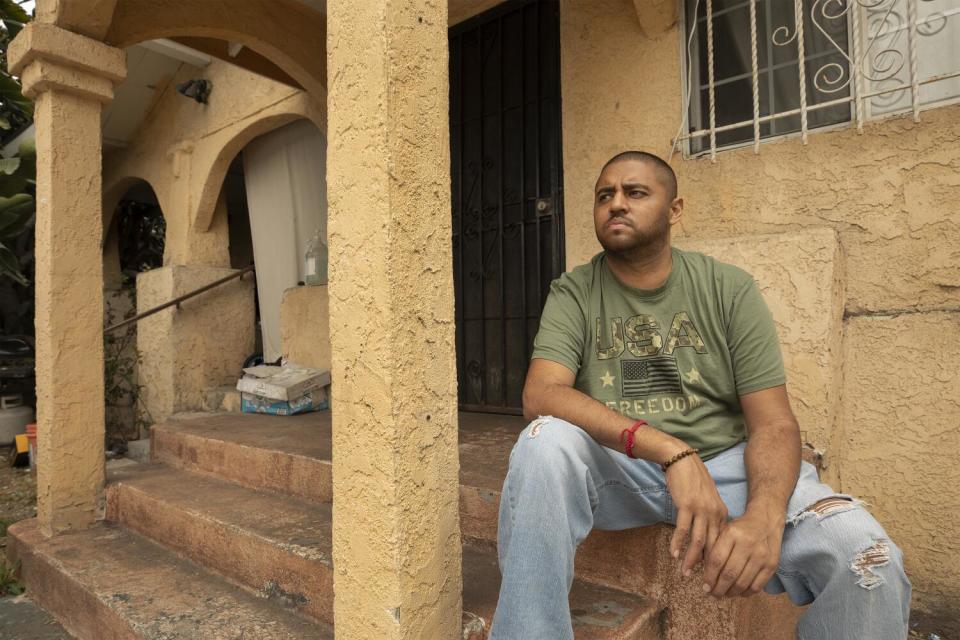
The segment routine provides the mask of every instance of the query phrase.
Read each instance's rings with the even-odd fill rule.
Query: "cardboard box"
[[[246,413],[257,413],[281,416],[296,415],[313,411],[325,410],[329,408],[328,396],[325,389],[315,389],[291,401],[276,400],[247,393],[241,393],[241,412]]]
[[[296,401],[309,392],[327,387],[330,383],[330,372],[289,364],[281,366],[262,365],[243,369],[245,375],[237,382],[237,391],[269,399],[288,402]]]

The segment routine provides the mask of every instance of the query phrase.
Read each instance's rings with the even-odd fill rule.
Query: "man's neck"
[[[672,251],[669,238],[662,245],[655,248],[647,247],[645,253],[618,254],[606,253],[606,260],[609,267],[616,277],[625,284],[633,288],[649,290],[656,289],[665,283],[671,272],[673,266]]]

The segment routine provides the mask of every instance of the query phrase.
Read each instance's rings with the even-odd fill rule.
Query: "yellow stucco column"
[[[36,265],[36,315],[38,430],[38,516],[43,531],[49,535],[89,525],[101,514],[104,477],[103,306],[100,108],[112,99],[114,86],[125,77],[125,53],[101,42],[46,24],[30,23],[8,47],[10,72],[20,75],[25,95],[35,100],[37,163]]]
[[[338,640],[401,638],[441,640],[461,637],[461,555],[459,529],[455,349],[450,202],[448,108],[447,3],[428,0],[384,0],[377,2],[328,0],[328,182],[330,267],[330,323],[332,354],[335,622]]]

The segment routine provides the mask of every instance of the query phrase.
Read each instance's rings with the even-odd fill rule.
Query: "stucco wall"
[[[839,466],[833,459],[842,446],[842,426],[840,420],[840,403],[843,308],[843,262],[835,232],[828,228],[816,227],[783,234],[758,234],[751,236],[750,242],[742,242],[739,238],[700,236],[681,238],[678,244],[684,249],[701,252],[741,267],[754,275],[771,310],[780,338],[791,404],[801,426],[803,441],[817,450],[832,452],[824,461],[824,480],[838,481]]]
[[[297,119],[308,119],[324,129],[326,105],[301,91],[216,60],[203,69],[184,65],[168,83],[157,87],[157,96],[127,148],[109,150],[104,159],[104,228],[108,228],[116,204],[134,179],[145,179],[156,193],[167,225],[164,268],[138,277],[140,311],[161,303],[227,274],[230,265],[228,217],[222,187],[230,163],[251,139]],[[235,283],[223,288],[223,296],[200,297],[214,308],[193,312],[189,302],[178,312],[166,311],[139,324],[138,348],[143,359],[139,382],[143,386],[144,418],[149,424],[163,419],[172,412],[201,407],[204,393],[221,385],[235,382],[242,360],[254,351],[254,316],[252,284],[246,283],[238,290]],[[208,104],[201,105],[178,94],[173,88],[176,83],[199,76],[210,80],[214,86]],[[115,243],[109,237],[105,243],[106,274],[117,272]]]
[[[148,421],[152,424],[162,421],[174,412],[204,409],[206,391],[237,382],[245,359],[252,353],[254,346],[254,327],[252,321],[254,300],[252,278],[247,276],[241,281],[235,280],[183,302],[179,308],[171,307],[144,319],[138,324],[137,345],[142,359],[139,370],[143,407]],[[137,311],[141,313],[234,272],[226,268],[174,266],[161,268],[139,274],[137,278]]]
[[[331,370],[331,352],[329,322],[329,305],[328,286],[300,286],[288,289],[284,293],[280,311],[281,337],[281,346],[283,357],[294,363],[323,370]]]
[[[323,102],[299,90],[262,77],[234,66],[214,60],[204,70],[184,65],[168,84],[157,88],[157,97],[128,147],[105,151],[103,179],[106,217],[112,216],[112,201],[123,196],[131,177],[145,179],[155,191],[167,223],[167,231],[164,264],[194,264],[212,266],[229,266],[227,221],[219,202],[223,180],[230,163],[246,144],[255,137],[298,119],[306,118],[325,130],[325,106]],[[174,91],[174,85],[188,78],[208,78],[213,85],[208,104],[202,105],[185,98]]]
[[[748,242],[757,234],[830,227],[838,236],[843,264],[846,355],[841,364],[845,392],[833,411],[839,414],[840,441],[820,443],[839,468],[830,469],[840,488],[867,496],[893,538],[905,549],[909,574],[915,585],[914,605],[920,616],[945,616],[960,626],[960,543],[960,520],[946,515],[957,511],[940,487],[956,486],[957,449],[946,432],[956,428],[960,411],[947,397],[960,387],[960,372],[948,355],[957,353],[959,338],[956,313],[960,300],[960,105],[924,111],[919,125],[906,116],[866,124],[862,136],[853,128],[811,133],[805,147],[797,137],[763,144],[758,156],[750,148],[720,153],[715,164],[708,159],[672,159],[686,204],[680,244],[730,236]],[[636,147],[666,156],[681,119],[681,37],[677,26],[645,35],[630,0],[563,0],[561,10],[564,172],[567,266],[579,265],[599,249],[591,224],[592,190],[601,163],[618,151]],[[808,261],[800,252],[782,258],[800,268]],[[787,335],[804,330],[800,325],[779,327]]]

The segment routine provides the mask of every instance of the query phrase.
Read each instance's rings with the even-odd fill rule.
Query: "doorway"
[[[458,399],[461,410],[521,414],[522,390],[541,311],[552,280],[559,276],[565,263],[563,238],[559,0],[512,0],[450,29],[450,97],[453,248],[455,286]]]

